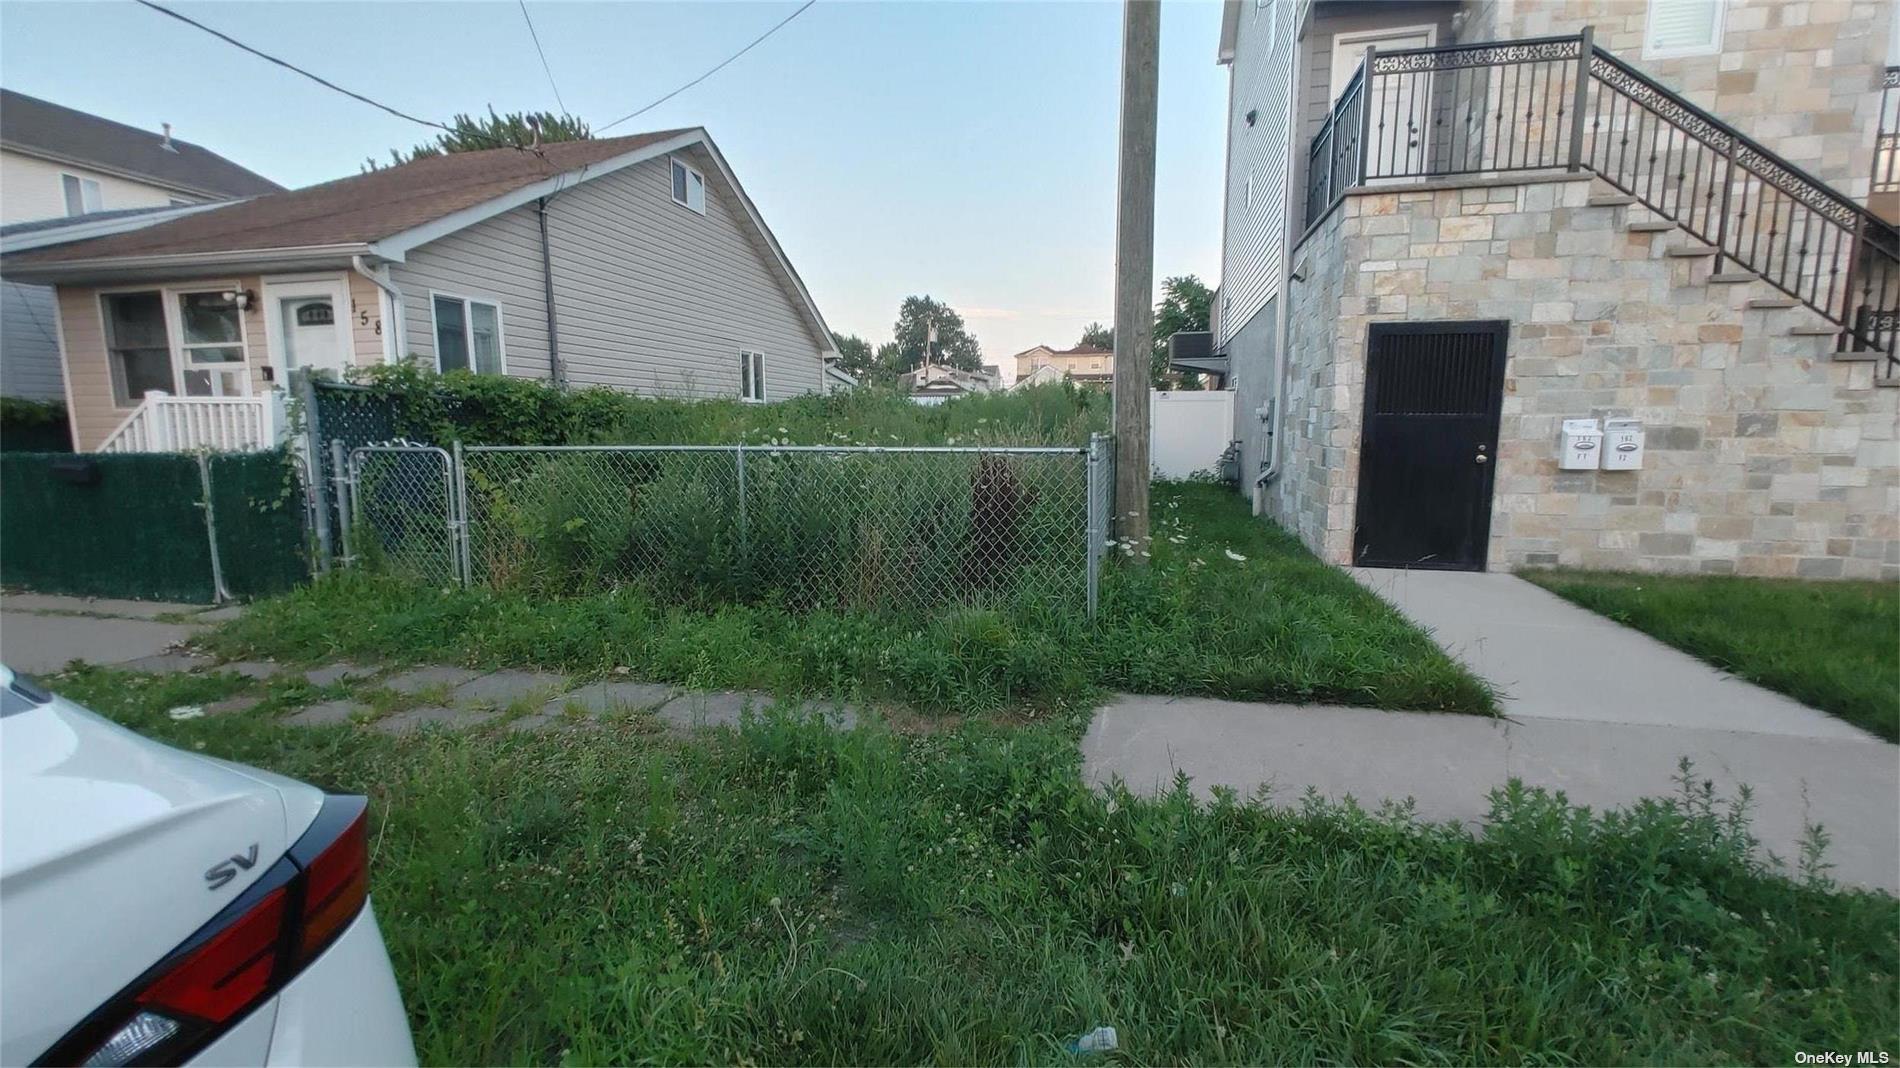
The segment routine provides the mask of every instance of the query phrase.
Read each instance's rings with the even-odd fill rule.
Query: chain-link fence
[[[1018,448],[767,446],[470,446],[450,454],[416,447],[366,447],[351,451],[353,544],[385,566],[430,582],[447,579],[558,595],[633,585],[669,603],[764,602],[799,610],[848,609],[900,613],[1021,594],[1093,608],[1109,512],[1107,448],[1099,438],[1086,448]]]

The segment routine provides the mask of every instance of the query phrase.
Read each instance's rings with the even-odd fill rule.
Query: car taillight
[[[281,989],[327,948],[362,910],[368,895],[367,802],[362,796],[327,796],[316,819],[282,859],[190,938],[56,1043],[36,1064],[134,1065],[177,1064],[196,1053],[258,1004]]]

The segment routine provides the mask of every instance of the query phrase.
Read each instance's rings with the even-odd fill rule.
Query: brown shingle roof
[[[164,136],[13,91],[0,88],[0,144],[31,154],[43,154],[74,163],[89,163],[107,170],[145,177],[159,185],[220,197],[249,196],[282,191],[280,186],[203,147],[174,138],[167,148]]]
[[[306,188],[264,196],[135,231],[9,256],[7,263],[17,266],[112,258],[297,248],[368,243],[409,230],[541,181],[657,143],[688,131],[672,130],[616,138],[547,144],[537,153],[508,148],[436,156]]]

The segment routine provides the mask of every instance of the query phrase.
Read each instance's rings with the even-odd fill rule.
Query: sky
[[[1097,2],[875,2],[823,0],[731,65],[609,135],[702,124],[711,132],[835,331],[888,341],[901,299],[927,293],[963,314],[991,363],[1039,343],[1071,346],[1089,321],[1109,322],[1112,312],[1121,4]],[[364,159],[428,139],[433,132],[349,99],[127,0],[86,2],[0,2],[0,85],[145,129],[172,122],[174,133],[292,188],[358,172]],[[169,5],[250,45],[416,116],[442,120],[458,112],[560,109],[516,2],[337,3],[251,1]],[[599,128],[696,77],[796,9],[795,2],[583,3],[533,0],[527,5],[566,108]],[[1156,279],[1190,273],[1217,282],[1226,72],[1214,62],[1221,7],[1212,0],[1171,0],[1163,5],[1157,162]]]

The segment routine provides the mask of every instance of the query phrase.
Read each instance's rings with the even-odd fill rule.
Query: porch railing
[[[119,453],[194,451],[251,451],[275,447],[283,438],[285,423],[282,396],[274,390],[255,397],[179,397],[156,391],[148,393],[135,410],[99,445],[98,452]]]
[[[1885,354],[1888,373],[1900,368],[1895,349],[1900,330],[1900,241],[1892,227],[1860,205],[1597,46],[1587,27],[1578,35],[1367,53],[1308,150],[1306,225],[1317,223],[1350,189],[1376,181],[1559,170],[1591,172],[1714,250],[1717,273],[1731,261],[1838,326],[1838,349]]]

